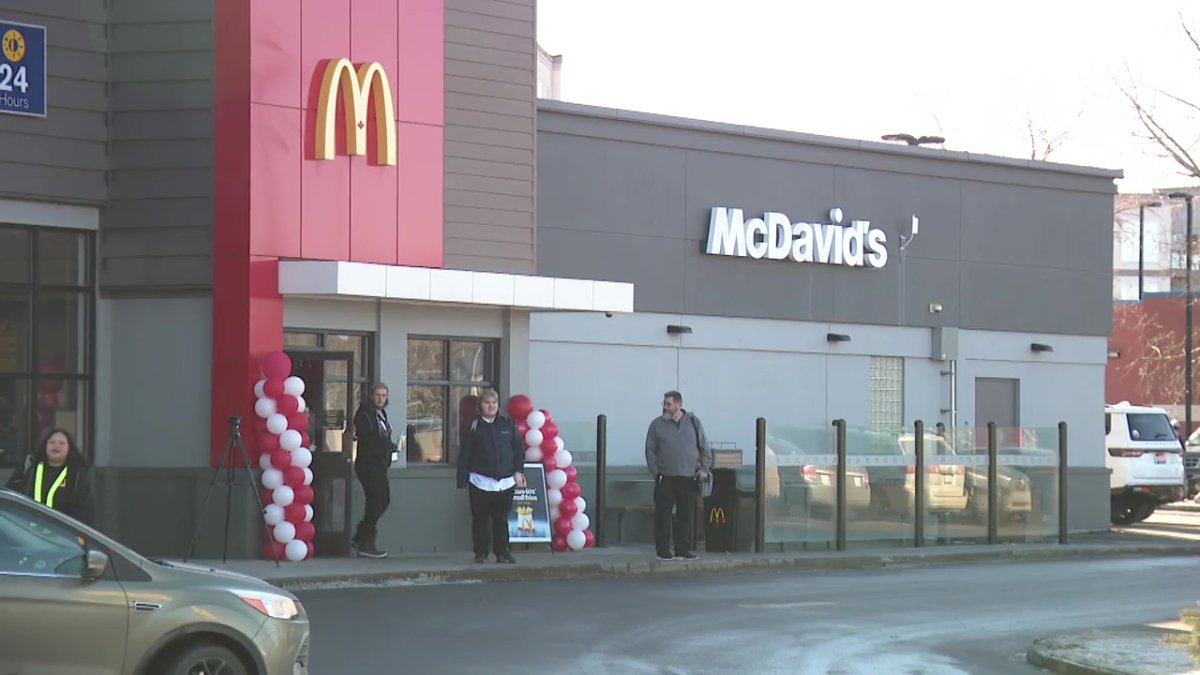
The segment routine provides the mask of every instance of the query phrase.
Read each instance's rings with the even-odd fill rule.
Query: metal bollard
[[[761,553],[765,552],[765,522],[766,518],[765,503],[766,453],[766,418],[759,417],[756,421],[756,461],[755,500],[755,553]]]
[[[987,471],[988,481],[987,503],[988,507],[987,536],[987,543],[991,545],[996,543],[998,526],[998,496],[997,485],[998,481],[997,438],[997,425],[993,422],[988,422],[987,429],[988,461]]]
[[[915,432],[914,443],[915,461],[914,486],[914,546],[919,547],[924,545],[925,531],[925,469],[924,424],[922,420],[917,420],[914,426]]]
[[[833,422],[836,432],[837,469],[836,484],[836,513],[835,517],[836,537],[835,542],[836,550],[843,551],[847,549],[846,494],[847,448],[846,437],[846,420],[838,419]]]
[[[595,518],[595,547],[605,547],[606,524],[605,519],[606,495],[606,469],[607,465],[606,452],[607,437],[606,430],[606,415],[601,414],[597,416],[596,439],[596,477],[594,518]]]
[[[1058,534],[1059,542],[1062,546],[1068,543],[1068,477],[1067,473],[1068,465],[1068,429],[1066,421],[1060,421],[1058,425],[1059,439],[1058,496],[1058,515],[1059,522]]]

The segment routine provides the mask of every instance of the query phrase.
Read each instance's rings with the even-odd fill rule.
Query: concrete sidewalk
[[[636,577],[661,577],[724,573],[737,571],[830,570],[1108,557],[1200,555],[1200,543],[1116,533],[1074,535],[1070,544],[949,545],[924,547],[855,547],[845,552],[825,550],[753,553],[701,553],[698,561],[657,561],[652,545],[594,548],[579,552],[551,554],[544,545],[525,551],[514,548],[517,565],[474,564],[470,552],[396,555],[380,560],[359,558],[315,559],[297,563],[262,560],[193,560],[189,562],[250,574],[291,591],[399,585]]]
[[[1027,654],[1027,660],[1034,665],[1052,672],[1073,675],[1172,675],[1200,673],[1200,664],[1193,660],[1183,646],[1165,643],[1164,637],[1188,634],[1187,626],[1172,623],[1135,626],[1045,638],[1035,641]]]

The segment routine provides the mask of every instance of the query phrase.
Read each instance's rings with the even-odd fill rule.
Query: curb
[[[1200,544],[1182,545],[1150,545],[1121,547],[1024,549],[1014,546],[985,551],[927,554],[904,552],[888,555],[875,554],[798,557],[708,558],[693,562],[655,560],[614,562],[588,562],[525,566],[484,566],[448,569],[392,570],[373,573],[339,574],[311,577],[261,577],[267,582],[291,592],[318,590],[417,585],[564,580],[598,580],[620,578],[665,578],[721,574],[732,572],[755,573],[806,570],[814,571],[925,567],[983,562],[1015,562],[1079,558],[1200,555]]]
[[[1051,655],[1042,645],[1051,638],[1040,638],[1033,643],[1026,655],[1026,660],[1034,666],[1063,675],[1126,675],[1121,671],[1094,667],[1070,660]]]

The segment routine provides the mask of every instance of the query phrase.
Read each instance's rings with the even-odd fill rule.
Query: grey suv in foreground
[[[14,493],[0,489],[0,673],[136,673],[176,675],[307,675],[309,621],[303,608],[295,596],[253,577],[191,565],[150,560],[78,522]]]

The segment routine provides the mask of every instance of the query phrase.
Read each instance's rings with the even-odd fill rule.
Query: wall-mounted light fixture
[[[1054,351],[1052,346],[1047,344],[1039,343],[1031,343],[1030,347],[1031,351],[1036,352],[1052,352]]]
[[[827,342],[847,342],[851,340],[850,336],[846,334],[827,333]]]
[[[667,330],[668,334],[676,335],[681,334],[692,334],[693,330],[690,326],[682,325],[673,325],[667,325]]]
[[[939,303],[930,303],[928,309],[930,314],[939,313],[943,311],[943,306]]]
[[[1114,359],[1120,357],[1120,348],[1109,348],[1108,351],[1108,358]]]

